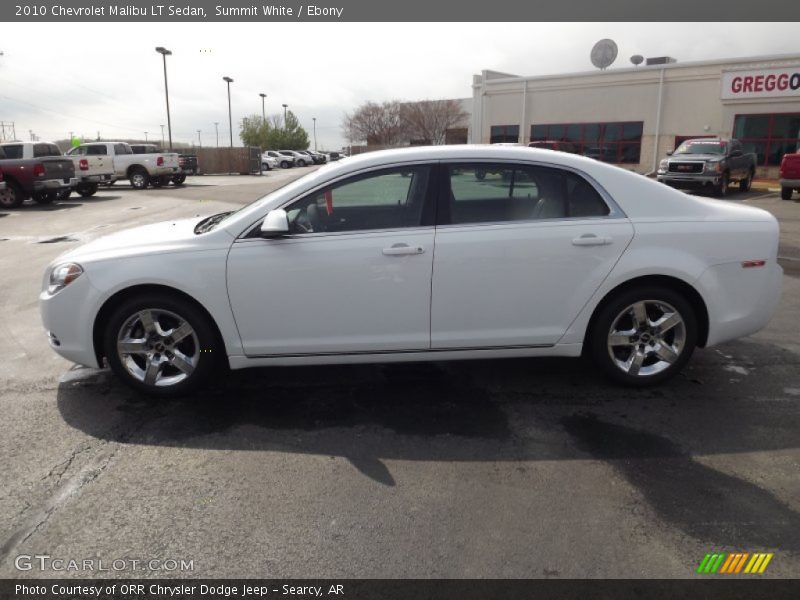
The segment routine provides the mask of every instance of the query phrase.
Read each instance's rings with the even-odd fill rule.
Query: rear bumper
[[[800,179],[780,179],[779,182],[780,186],[786,188],[795,188],[800,189]]]
[[[79,183],[106,183],[117,180],[116,174],[112,173],[107,173],[105,174],[99,174],[83,176],[79,178]]]
[[[68,188],[75,187],[78,183],[78,179],[74,177],[73,178],[63,179],[54,179],[33,181],[33,187],[34,191],[45,191],[62,190]]]

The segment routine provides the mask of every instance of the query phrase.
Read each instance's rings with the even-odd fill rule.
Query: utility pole
[[[201,131],[199,128],[197,131],[196,129],[198,136],[198,146],[201,147],[202,147],[201,136]]]
[[[159,126],[161,127],[162,139],[162,149],[164,146],[165,141],[164,134],[164,127],[166,127],[162,124]]]
[[[217,149],[219,147],[219,143],[218,126],[219,123],[218,122],[214,122],[215,127],[216,145]]]
[[[154,50],[162,55],[163,63],[166,103],[168,124],[169,142],[169,150],[172,151],[171,119],[170,114],[168,87],[166,61],[166,56],[173,55],[171,51],[163,47],[158,47]]]
[[[314,147],[315,153],[317,150],[316,127],[316,117],[312,117],[313,123],[313,129]]]
[[[146,131],[144,131],[145,139],[146,144],[148,141],[148,132]]]
[[[34,134],[32,130],[29,130],[30,138],[31,141],[35,141]]]

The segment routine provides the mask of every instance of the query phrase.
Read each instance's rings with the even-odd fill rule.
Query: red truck
[[[781,197],[784,200],[790,200],[794,190],[800,191],[800,153],[784,154],[780,166],[779,177],[780,175]]]
[[[0,208],[11,208],[20,206],[27,198],[31,198],[39,204],[48,204],[60,197],[68,195],[72,188],[78,184],[73,163],[70,158],[53,156],[43,156],[38,158],[26,159],[8,157],[4,150],[0,147],[0,167],[5,185],[5,189],[0,188]]]

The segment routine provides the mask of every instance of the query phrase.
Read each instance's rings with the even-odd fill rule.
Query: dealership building
[[[487,70],[473,77],[473,99],[469,136],[472,143],[526,143],[537,140],[568,141],[575,151],[643,173],[654,172],[660,159],[686,138],[718,136],[739,138],[748,152],[756,152],[758,159],[758,177],[776,177],[782,154],[800,149],[800,55],[780,55],[684,63],[665,57],[650,59],[642,66],[557,75],[523,77]]]

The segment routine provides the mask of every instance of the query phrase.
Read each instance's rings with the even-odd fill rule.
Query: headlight
[[[667,171],[668,169],[668,159],[662,159],[659,164],[659,170],[662,171]]]
[[[705,167],[705,171],[708,172],[720,172],[721,170],[721,163],[717,161],[715,162],[706,162]]]
[[[52,295],[59,291],[77,279],[83,272],[82,267],[75,263],[65,263],[54,268],[51,273],[49,279],[48,293]]]

